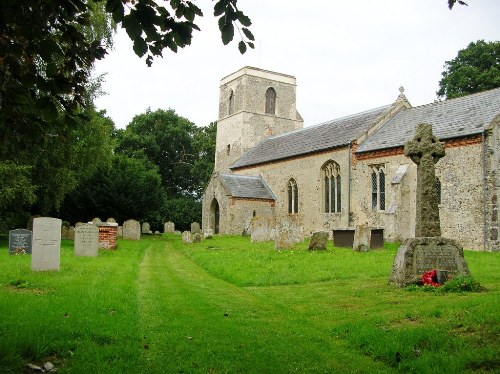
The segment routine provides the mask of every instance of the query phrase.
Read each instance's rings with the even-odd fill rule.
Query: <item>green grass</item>
[[[327,251],[309,252],[303,242],[292,250],[275,251],[272,243],[251,243],[247,237],[220,237],[189,245],[183,244],[177,235],[147,237],[138,242],[120,241],[117,251],[100,251],[98,258],[75,258],[72,253],[72,242],[63,241],[60,272],[31,272],[29,256],[8,256],[6,241],[0,244],[0,372],[21,373],[27,363],[53,362],[61,373],[249,373],[332,372],[368,373],[377,372],[451,373],[468,372],[498,372],[500,368],[498,343],[500,295],[499,255],[494,253],[465,252],[471,272],[484,289],[479,292],[458,292],[460,287],[449,292],[412,292],[389,285],[387,281],[397,245],[365,253],[356,253],[349,249],[329,247]]]

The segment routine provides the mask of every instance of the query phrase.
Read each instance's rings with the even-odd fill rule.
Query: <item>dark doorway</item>
[[[214,234],[218,234],[219,233],[220,217],[220,212],[219,205],[216,199],[215,198],[212,202],[212,208],[211,210],[213,214],[213,220],[214,218],[213,225]]]

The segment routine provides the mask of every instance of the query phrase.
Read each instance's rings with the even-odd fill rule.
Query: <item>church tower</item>
[[[296,79],[292,76],[247,66],[221,79],[220,87],[219,116],[217,127],[215,166],[215,172],[227,173],[232,164],[262,140],[267,137],[284,133],[303,128],[303,120],[296,109]]]

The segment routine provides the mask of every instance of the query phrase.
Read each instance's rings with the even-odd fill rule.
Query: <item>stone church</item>
[[[392,103],[306,128],[296,106],[296,77],[252,67],[245,67],[221,79],[220,87],[219,116],[217,127],[215,169],[203,196],[203,228],[226,234],[249,234],[258,229],[265,234],[263,239],[272,240],[280,227],[288,227],[302,239],[317,231],[328,231],[333,236],[350,241],[358,227],[371,229],[373,241],[382,236],[384,241],[399,241],[414,236],[415,212],[416,165],[403,153],[403,144],[414,136],[416,124],[431,123],[435,136],[445,143],[446,155],[436,165],[436,193],[438,197],[442,235],[459,241],[466,249],[500,251],[499,220],[500,172],[500,88],[459,98],[412,107],[401,89],[398,98]]]

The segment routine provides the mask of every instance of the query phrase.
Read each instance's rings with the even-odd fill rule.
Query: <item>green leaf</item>
[[[238,48],[241,54],[244,54],[245,53],[247,48],[244,42],[242,41],[240,41],[238,45]]]
[[[254,43],[250,42],[247,42],[248,46],[253,49],[255,48]]]
[[[134,40],[142,34],[142,29],[140,24],[134,13],[129,13],[131,14],[126,15],[123,19],[122,25],[126,30],[129,36],[132,40]]]
[[[144,56],[146,53],[148,49],[147,43],[145,42],[143,38],[139,37],[138,37],[134,39],[134,43],[133,48],[135,53],[140,57]]]
[[[253,35],[250,30],[246,28],[242,28],[242,30],[245,35],[249,40],[254,41],[255,39]]]
[[[124,8],[122,4],[120,2],[120,6],[115,9],[112,13],[113,20],[117,23],[119,23],[123,20],[124,16]]]
[[[234,27],[232,23],[227,23],[223,30],[221,30],[221,34],[222,40],[224,45],[226,45],[233,40],[234,34]]]
[[[220,0],[215,4],[214,9],[214,16],[217,17],[224,13],[224,9],[226,5],[224,0]]]
[[[252,22],[251,22],[250,18],[243,14],[243,12],[239,11],[235,14],[237,14],[238,20],[243,26],[247,26],[247,27],[251,26]]]

